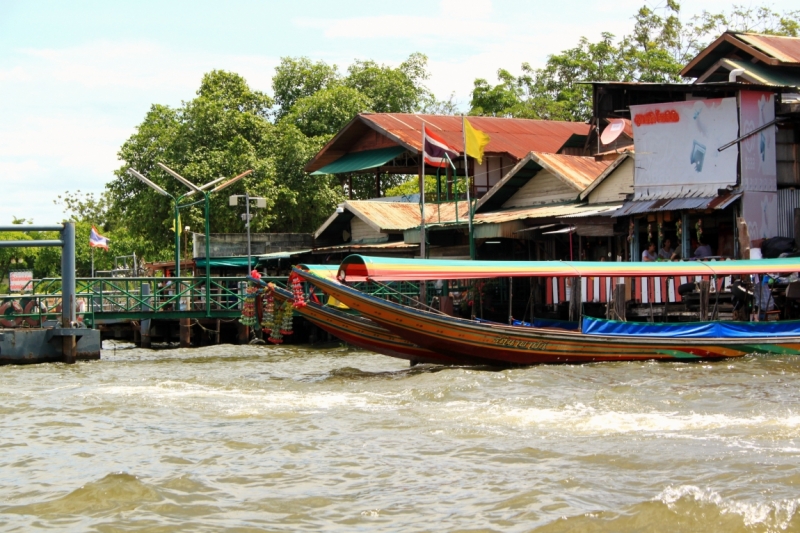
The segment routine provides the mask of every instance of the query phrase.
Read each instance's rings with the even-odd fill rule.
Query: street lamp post
[[[262,208],[266,208],[266,199],[259,197],[251,197],[247,191],[244,195],[231,195],[229,198],[229,206],[237,206],[239,198],[245,198],[246,211],[244,215],[245,223],[247,231],[247,247],[248,267],[247,272],[250,273],[252,268],[251,263],[251,237],[250,224],[251,220],[250,207],[250,201],[255,200],[256,202],[255,207]]]
[[[164,170],[186,186],[191,189],[190,192],[181,197],[182,198],[190,196],[198,192],[202,193],[204,197],[204,217],[205,263],[205,285],[206,317],[210,317],[210,225],[209,221],[210,207],[210,195],[223,189],[237,182],[253,172],[253,170],[248,170],[232,178],[208,191],[206,189],[225,178],[220,178],[208,183],[201,187],[195,185],[159,161],[158,165]]]
[[[179,208],[179,198],[176,198],[144,176],[133,168],[129,168],[127,172],[129,175],[138,179],[158,193],[171,199],[173,203],[174,212],[175,236],[175,276],[180,277],[180,250],[179,245],[180,245],[178,228]]]

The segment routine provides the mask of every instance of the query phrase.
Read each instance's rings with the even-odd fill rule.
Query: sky
[[[303,56],[332,63],[344,71],[354,59],[370,59],[395,67],[415,51],[428,55],[431,77],[427,85],[440,100],[451,96],[466,110],[475,78],[495,80],[498,67],[518,73],[523,62],[542,67],[547,56],[575,46],[582,35],[596,41],[604,30],[620,36],[631,32],[634,14],[645,0],[586,1],[564,0],[557,2],[510,0],[406,0],[402,2],[231,0],[224,2],[201,0],[71,0],[0,0],[0,224],[8,224],[15,218],[33,219],[36,224],[52,224],[64,219],[63,207],[53,202],[66,191],[101,193],[121,164],[116,154],[154,103],[176,107],[194,97],[203,74],[216,68],[241,74],[253,89],[271,93],[271,77],[281,57]],[[719,0],[684,3],[684,14],[730,9],[730,2]],[[790,0],[752,4],[768,5],[779,11],[797,9]],[[646,2],[655,9],[665,2]]]

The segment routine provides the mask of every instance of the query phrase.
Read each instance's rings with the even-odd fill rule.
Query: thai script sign
[[[18,270],[9,272],[10,292],[21,292],[24,288],[28,291],[32,290],[30,286],[25,287],[33,278],[33,272],[29,270]]]
[[[636,152],[636,166],[634,182],[634,199],[641,200],[699,196],[713,197],[717,195],[717,190],[737,183],[738,148],[734,146],[720,152],[718,148],[737,138],[739,129],[736,98],[696,100],[630,106]]]

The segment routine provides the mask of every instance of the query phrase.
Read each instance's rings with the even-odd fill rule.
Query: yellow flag
[[[485,147],[490,141],[489,135],[482,131],[474,128],[466,118],[463,118],[463,124],[465,140],[465,150],[467,155],[473,157],[480,165],[482,162]]]
[[[180,219],[180,215],[179,213],[177,221],[178,228],[177,226],[177,231],[179,235],[182,233],[182,227]],[[175,219],[173,218],[172,226],[171,229],[173,232],[176,231],[175,223]]]

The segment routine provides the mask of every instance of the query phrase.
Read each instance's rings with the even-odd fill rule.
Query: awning
[[[696,209],[723,209],[727,207],[740,197],[742,193],[735,193],[711,197],[681,198],[638,201],[628,201],[617,211],[611,216],[616,217],[645,213],[664,211],[674,211]]]
[[[350,153],[327,165],[312,173],[312,175],[335,174],[353,172],[359,171],[381,166],[406,151],[406,148],[401,146],[395,146],[386,148]]]
[[[300,255],[310,253],[312,249],[305,249],[301,250],[289,251],[278,252],[274,252],[257,256],[258,260],[262,262],[269,260],[282,259],[288,259],[296,255]]]
[[[210,268],[236,268],[247,269],[248,265],[248,259],[246,256],[242,257],[237,256],[235,257],[212,257],[209,261]],[[196,258],[195,263],[197,268],[205,268],[206,264],[206,258]],[[251,256],[251,265],[254,266],[258,263],[258,256]]]
[[[589,277],[700,276],[714,276],[723,277],[735,274],[791,273],[800,271],[800,258],[791,258],[752,260],[657,262],[550,261],[507,261],[436,259],[409,259],[355,255],[350,255],[343,260],[339,268],[338,278],[343,281],[356,282],[370,279],[376,281],[406,281],[460,279],[478,279],[510,277]]]

